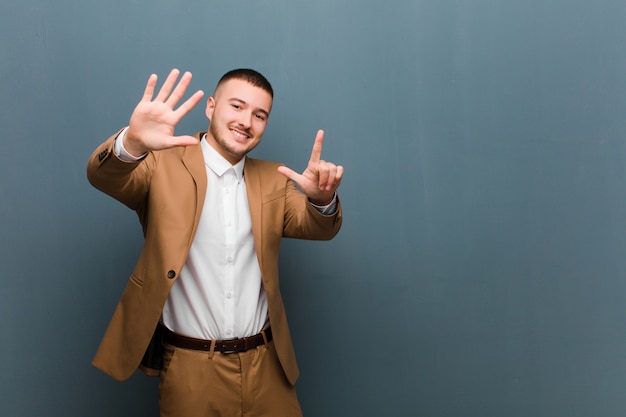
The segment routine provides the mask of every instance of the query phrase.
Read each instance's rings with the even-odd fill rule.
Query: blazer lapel
[[[244,176],[251,219],[255,248],[260,265],[263,266],[262,237],[262,195],[261,180],[259,170],[253,159],[247,158],[244,167]]]
[[[194,180],[196,187],[196,209],[193,227],[194,232],[197,228],[205,199],[207,186],[207,177],[203,153],[200,144],[197,145],[185,147],[182,159],[183,163]],[[205,132],[196,133],[195,137],[201,140]]]

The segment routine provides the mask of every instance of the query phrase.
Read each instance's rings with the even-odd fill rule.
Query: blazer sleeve
[[[288,181],[286,188],[284,231],[283,232],[284,237],[293,238],[315,240],[330,240],[339,232],[342,222],[342,206],[337,195],[337,206],[336,211],[332,214],[322,214],[309,202],[307,197],[296,188],[292,181]]]
[[[137,162],[124,162],[114,153],[114,143],[121,130],[98,146],[88,159],[87,166],[87,178],[94,187],[107,194],[134,210],[138,209],[145,200],[150,186],[150,180],[156,161],[156,156],[154,152],[149,153],[145,158]]]

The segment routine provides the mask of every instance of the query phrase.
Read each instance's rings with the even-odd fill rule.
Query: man
[[[159,401],[161,417],[242,416],[302,416],[294,387],[299,374],[279,288],[278,259],[281,237],[326,240],[335,236],[341,225],[341,208],[336,192],[342,179],[343,167],[321,160],[324,131],[317,132],[308,166],[301,174],[279,164],[245,156],[261,141],[271,110],[274,95],[270,83],[256,71],[244,69],[230,71],[222,77],[205,107],[210,129],[192,136],[174,136],[175,125],[199,103],[204,93],[199,90],[177,107],[191,82],[191,73],[171,72],[154,98],[157,76],[150,76],[142,99],[132,113],[129,125],[97,147],[88,162],[87,173],[91,184],[136,211],[144,231],[144,246],[93,362],[95,366],[120,381],[129,378],[138,366],[148,375],[160,376]]]

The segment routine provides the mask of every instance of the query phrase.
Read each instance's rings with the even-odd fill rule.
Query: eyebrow
[[[233,102],[234,101],[245,105],[249,104],[247,102],[241,99],[234,97],[228,100],[229,102]],[[257,111],[262,113],[267,117],[269,117],[269,112],[266,110],[262,108],[258,108]]]

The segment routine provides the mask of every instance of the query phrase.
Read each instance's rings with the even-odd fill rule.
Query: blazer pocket
[[[130,278],[130,282],[134,283],[136,285],[141,288],[143,287],[143,281],[138,278],[135,274],[131,274]]]

